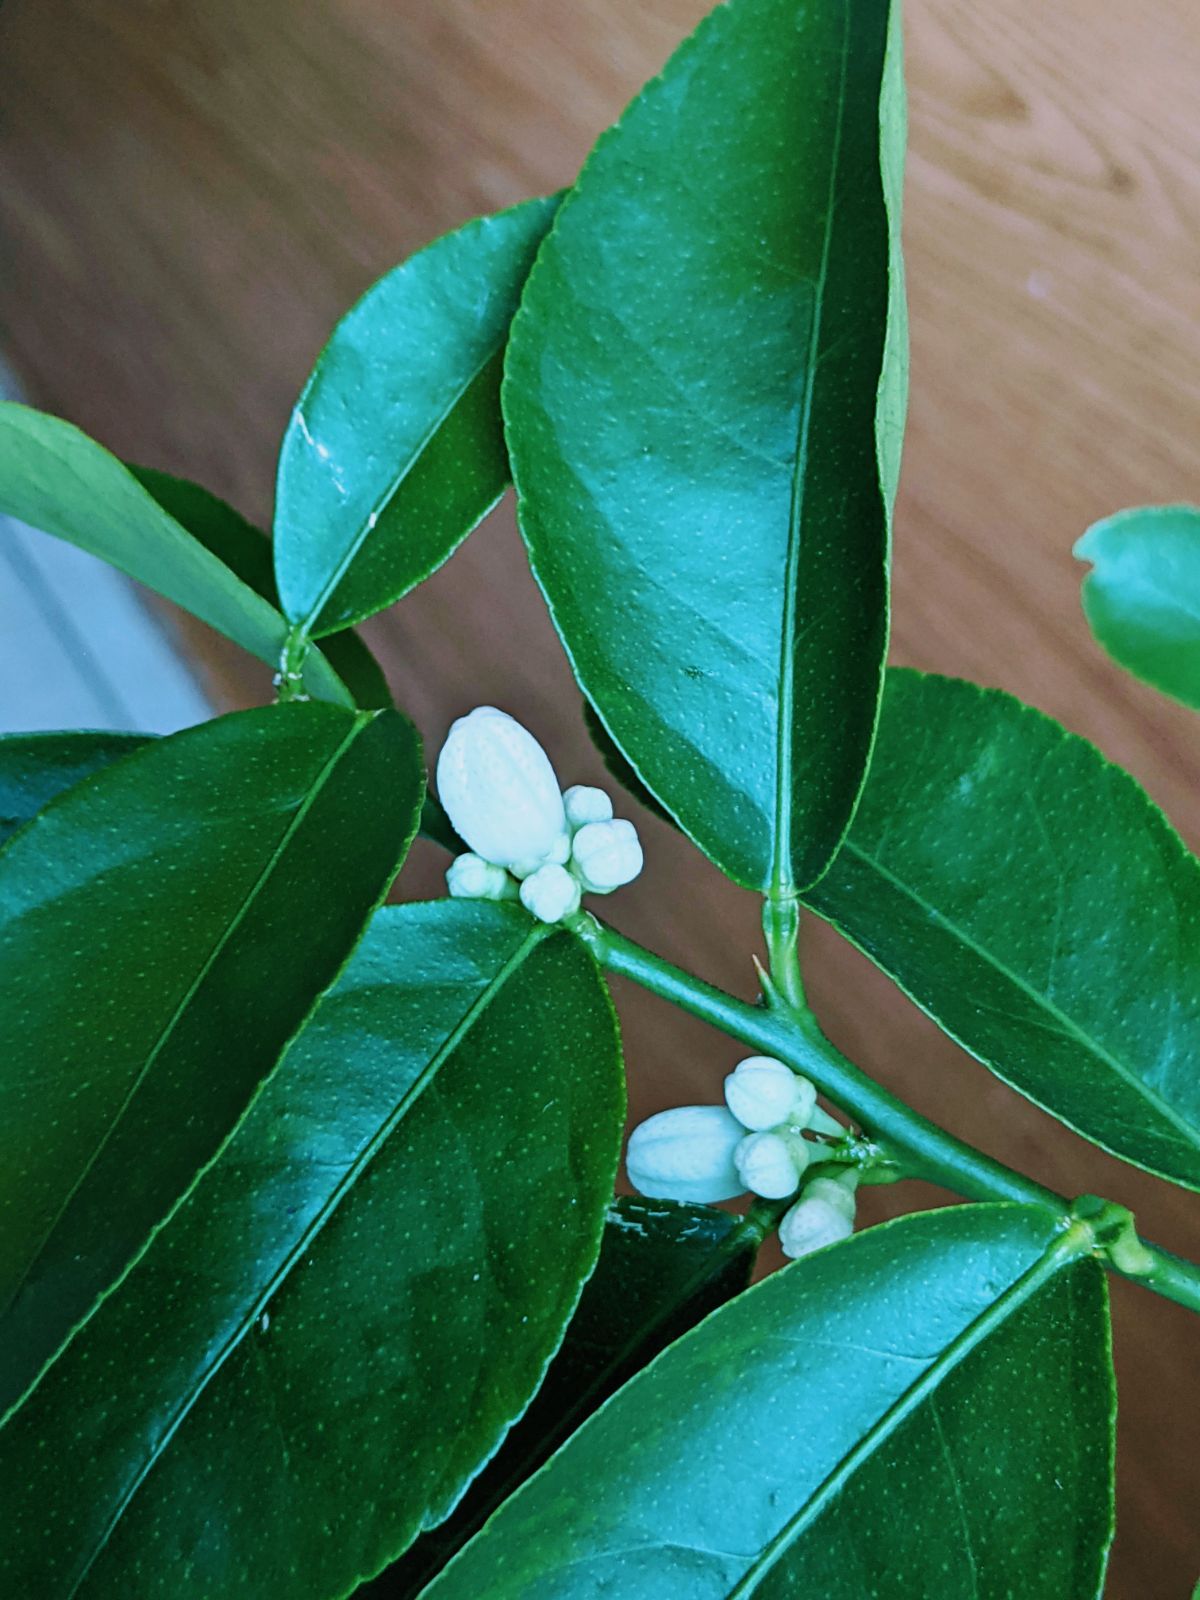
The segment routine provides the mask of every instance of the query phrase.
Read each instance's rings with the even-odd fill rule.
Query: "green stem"
[[[302,625],[296,623],[289,631],[281,651],[277,673],[274,681],[277,701],[284,702],[308,699],[303,687],[303,672],[305,660],[311,648],[311,641]]]
[[[799,959],[800,905],[795,896],[777,896],[772,894],[763,901],[763,928],[769,959],[770,976],[774,985],[795,1011],[802,1015],[809,1014]]]
[[[1064,1197],[1000,1163],[927,1120],[858,1068],[811,1024],[811,1019],[779,1003],[768,1009],[741,1001],[689,974],[585,914],[573,918],[572,927],[606,970],[626,977],[762,1053],[775,1056],[812,1080],[824,1093],[903,1162],[906,1175],[932,1181],[970,1200],[1040,1204],[1068,1217],[1071,1209]],[[1105,1260],[1114,1270],[1200,1313],[1200,1267],[1146,1243],[1138,1272]]]

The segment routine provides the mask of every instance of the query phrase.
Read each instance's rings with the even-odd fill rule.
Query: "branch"
[[[1039,1204],[1069,1217],[1072,1207],[1063,1197],[988,1156],[929,1121],[864,1073],[815,1028],[810,1017],[792,1014],[785,1001],[769,1009],[743,1002],[691,975],[585,914],[580,912],[570,924],[605,969],[628,978],[762,1053],[773,1055],[808,1077],[864,1129],[886,1141],[904,1160],[908,1175],[932,1181],[970,1200]],[[1105,1254],[1105,1263],[1114,1271],[1200,1313],[1200,1267],[1144,1241],[1135,1266],[1122,1266]]]

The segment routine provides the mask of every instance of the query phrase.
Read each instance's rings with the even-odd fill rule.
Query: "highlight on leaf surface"
[[[896,231],[904,133],[898,14],[879,0],[735,0],[714,10],[596,146],[538,256],[513,325],[502,395],[521,526],[536,575],[583,690],[637,775],[707,854],[739,883],[786,892],[817,880],[843,837],[861,785],[876,717],[886,637],[888,523],[903,422],[905,353]]]
[[[338,323],[295,407],[280,452],[275,510],[275,567],[284,611],[308,636],[326,635],[394,603],[441,565],[502,494],[510,479],[499,409],[499,385],[504,346],[525,278],[559,201],[551,196],[480,218],[430,244],[380,279]]]

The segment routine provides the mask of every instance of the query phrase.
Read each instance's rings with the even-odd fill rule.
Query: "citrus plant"
[[[731,0],[708,17],[598,143],[570,191],[472,222],[394,268],[336,326],[282,439],[272,541],[201,487],[117,459],[66,422],[13,404],[0,407],[0,506],[94,553],[232,638],[274,670],[275,702],[162,738],[80,732],[0,739],[0,1129],[0,1588],[31,1600],[427,1595],[432,1600],[1000,1597],[1076,1600],[1100,1594],[1113,1524],[1114,1393],[1106,1273],[1200,1310],[1200,1269],[1143,1239],[1121,1205],[1054,1194],[919,1115],[834,1048],[807,1002],[797,949],[801,917],[824,918],[993,1073],[1098,1146],[1177,1185],[1200,1189],[1200,866],[1134,780],[1081,739],[998,690],[886,667],[890,528],[906,409],[906,334],[899,232],[905,118],[898,12],[884,0]],[[615,791],[562,783],[552,753],[499,707],[466,707],[437,758],[434,799],[420,740],[353,628],[409,593],[452,555],[512,481],[528,557],[576,676]],[[619,785],[658,811],[763,908],[758,1003],[723,993],[617,932],[600,914],[644,864]],[[1165,511],[1130,558],[1124,525],[1089,533],[1089,613],[1109,649],[1170,691],[1199,704],[1196,633],[1174,569],[1197,570],[1196,515]],[[608,975],[630,979],[730,1038],[725,1104],[669,1109],[632,1132],[625,1170],[638,1195],[613,1200],[624,1121],[624,1070]],[[860,1186],[933,1179],[967,1202],[854,1231]],[[448,849],[446,899],[384,904],[418,828]],[[757,1248],[777,1231],[790,1264],[749,1288]]]

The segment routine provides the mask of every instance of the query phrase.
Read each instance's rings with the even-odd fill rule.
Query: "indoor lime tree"
[[[1133,779],[1046,717],[993,689],[886,668],[890,523],[906,408],[906,343],[899,219],[905,121],[898,16],[885,0],[733,0],[714,11],[599,142],[571,191],[467,224],[387,274],[339,324],[296,405],[281,448],[272,544],[203,488],[119,461],[63,420],[0,406],[0,506],[101,556],[238,642],[274,670],[275,702],[164,738],[72,732],[0,740],[0,1138],[0,1590],[32,1600],[332,1600],[356,1590],[442,1600],[970,1597],[1077,1600],[1100,1593],[1113,1522],[1113,1390],[1106,1271],[1200,1310],[1200,1268],[1146,1242],[1119,1204],[1054,1194],[915,1113],[833,1047],[806,1001],[797,951],[801,915],[825,918],[994,1073],[1096,1144],[1176,1185],[1200,1188],[1200,867]],[[512,480],[526,548],[615,782],[602,791],[554,768],[554,729],[526,730],[480,692],[438,754],[434,800],[419,739],[353,627],[406,595],[452,554]],[[757,1003],[725,994],[621,935],[604,917],[644,862],[619,785],[665,816],[763,908]],[[606,977],[615,972],[729,1037],[724,1103],[667,1110],[631,1134],[626,1173],[640,1195],[613,1201],[624,1116],[623,1063]],[[1113,531],[1090,534],[1092,619],[1114,653],[1194,702],[1197,661],[1178,658],[1170,608],[1130,598],[1179,547],[1182,513],[1163,513],[1131,580]],[[854,1232],[861,1185],[932,1179],[968,1202]],[[382,904],[418,828],[447,848],[447,898]],[[757,1247],[777,1230],[791,1264],[747,1289]]]

